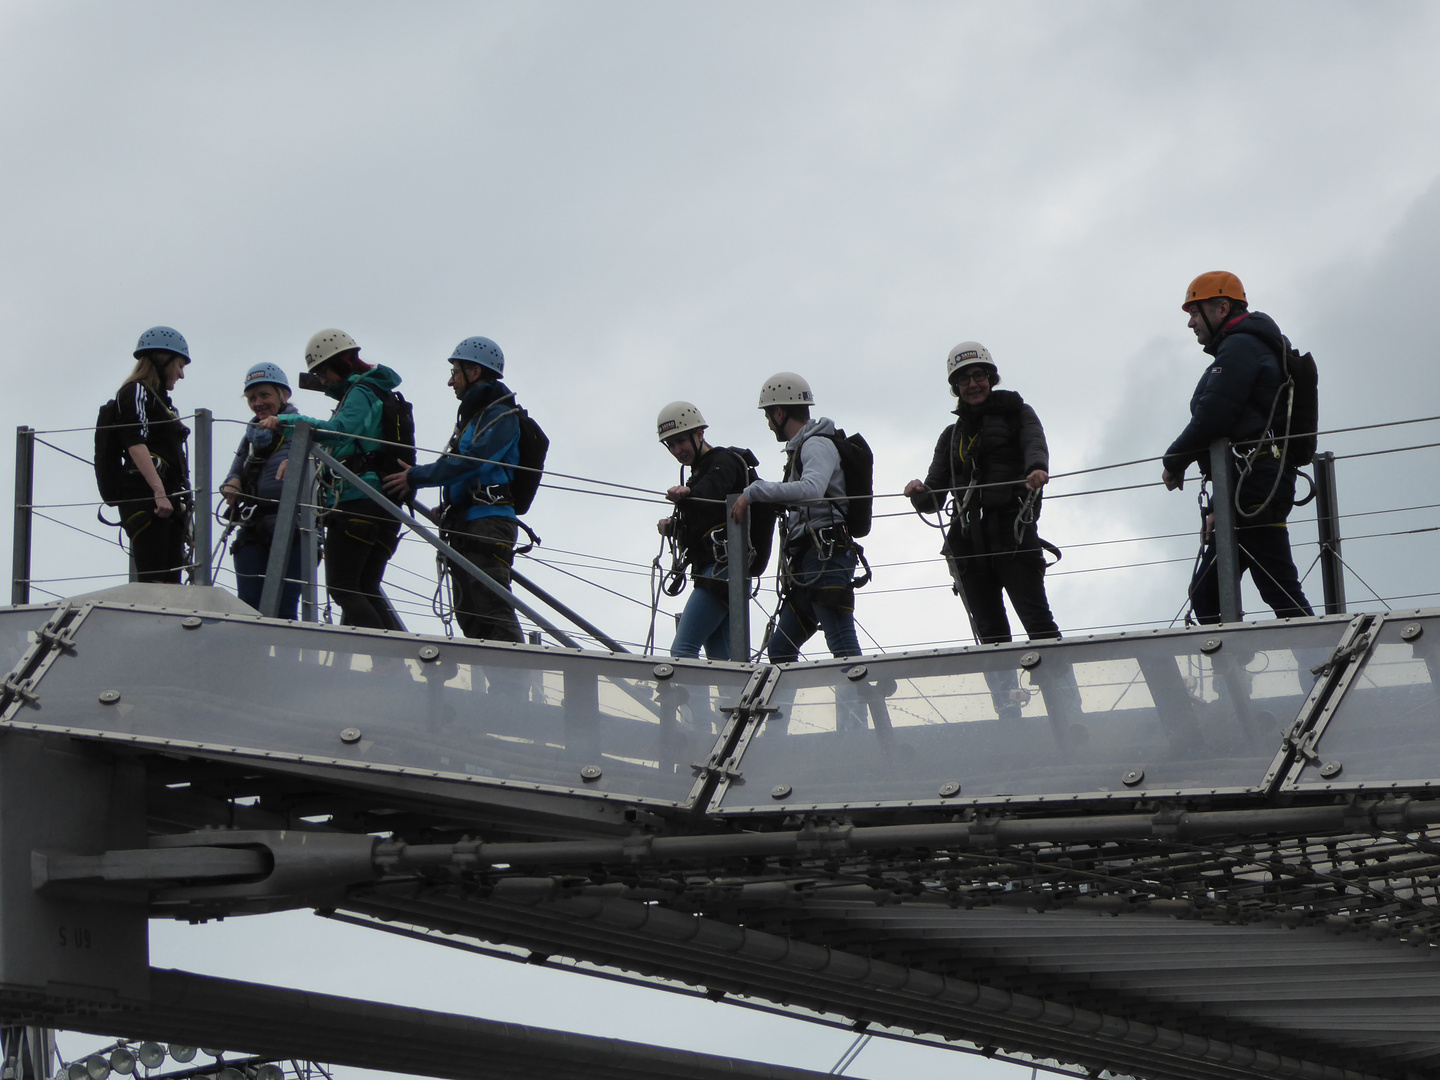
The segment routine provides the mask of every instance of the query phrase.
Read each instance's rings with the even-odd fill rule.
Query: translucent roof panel
[[[864,677],[851,681],[847,663],[786,667],[768,703],[776,708],[743,750],[740,782],[723,786],[714,808],[722,812],[819,809],[1110,796],[1116,794],[1246,791],[1258,789],[1315,678],[1308,669],[1329,656],[1350,620],[1337,618],[1059,643],[970,649],[925,656],[863,658]]]
[[[11,672],[37,638],[35,632],[44,625],[52,613],[50,609],[19,608],[0,612],[0,680]]]
[[[1332,702],[1315,749],[1319,759],[1292,772],[1292,785],[1301,790],[1349,790],[1366,787],[1440,786],[1440,614],[1391,613],[1386,616],[1371,651],[1338,702]]]
[[[691,763],[707,760],[727,719],[720,709],[732,703],[748,680],[749,670],[741,666],[673,663],[673,677],[658,679],[654,660],[409,637],[282,624],[258,619],[98,607],[89,613],[78,631],[76,654],[59,659],[40,683],[40,701],[15,718],[28,724],[181,747],[528,787],[663,804],[685,804],[696,782]]]

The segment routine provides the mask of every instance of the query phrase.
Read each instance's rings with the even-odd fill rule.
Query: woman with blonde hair
[[[186,339],[171,327],[155,326],[142,333],[134,353],[136,365],[115,396],[126,460],[121,489],[121,524],[128,536],[137,581],[179,584],[187,561],[185,554],[191,499],[186,441],[190,433],[168,396],[183,376],[190,359]]]

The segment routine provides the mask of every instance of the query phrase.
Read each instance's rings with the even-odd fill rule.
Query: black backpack
[[[522,408],[516,405],[519,415],[519,459],[510,485],[512,504],[517,515],[523,515],[530,509],[540,486],[549,445],[549,439],[536,421]]]
[[[113,397],[99,408],[94,435],[94,467],[99,493],[104,503],[112,507],[119,507],[122,501],[121,486],[126,464],[120,421],[120,412],[116,401]]]
[[[1312,463],[1318,446],[1318,368],[1311,353],[1300,354],[1285,337],[1281,365],[1285,380],[1276,396],[1272,428],[1286,465],[1301,468]]]
[[[775,527],[781,512],[780,504],[753,502],[749,504],[750,523],[749,536],[751,556],[746,576],[753,578],[761,576],[768,565],[772,551]],[[724,448],[734,454],[744,463],[746,470],[746,485],[756,482],[759,478],[756,469],[760,462],[749,448],[732,446]]]
[[[366,383],[352,384],[351,390],[357,385],[376,395],[382,406],[379,439],[384,441],[373,445],[363,438],[355,440],[362,447],[370,446],[344,463],[356,473],[375,472],[382,478],[398,471],[402,466],[415,464],[415,428],[413,406],[400,392],[388,390]]]
[[[862,435],[858,433],[847,436],[843,429],[838,429],[830,437],[838,450],[846,487],[848,502],[844,519],[851,536],[858,539],[867,536],[871,531],[873,512],[873,452]]]

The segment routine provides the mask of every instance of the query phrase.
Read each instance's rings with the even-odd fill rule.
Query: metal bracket
[[[35,631],[36,640],[0,683],[0,721],[9,721],[23,706],[37,704],[39,697],[36,688],[42,677],[57,656],[76,651],[75,631],[94,605],[88,604],[78,609],[67,603],[61,603],[45,624]]]
[[[1366,660],[1384,622],[1384,615],[1363,613],[1352,620],[1328,659],[1310,670],[1318,677],[1285,736],[1262,784],[1267,796],[1273,796],[1281,785],[1295,785],[1304,768],[1321,764],[1318,744],[1330,719],[1353,679]]]

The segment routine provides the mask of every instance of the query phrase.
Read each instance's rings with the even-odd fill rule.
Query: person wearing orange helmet
[[[1243,286],[1234,273],[1213,270],[1192,280],[1181,307],[1189,317],[1188,325],[1211,361],[1192,394],[1189,423],[1168,449],[1163,460],[1162,479],[1169,491],[1183,487],[1185,469],[1194,461],[1207,478],[1210,471],[1209,445],[1218,438],[1229,438],[1239,459],[1232,461],[1232,479],[1237,485],[1239,559],[1242,572],[1248,570],[1262,598],[1280,618],[1314,615],[1302,588],[1291,552],[1286,521],[1294,502],[1296,469],[1273,451],[1271,435],[1277,396],[1285,380],[1282,361],[1286,341],[1274,320],[1264,313],[1250,311]],[[1201,624],[1221,621],[1214,529],[1207,529],[1205,545],[1190,585],[1191,605]]]

